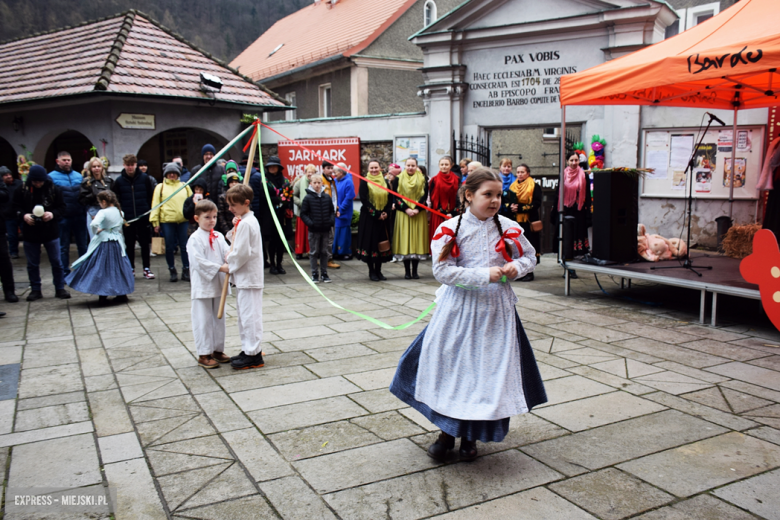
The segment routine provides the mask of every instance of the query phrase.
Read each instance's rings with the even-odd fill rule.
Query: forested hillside
[[[42,32],[79,24],[86,21],[108,16],[130,9],[137,9],[147,14],[168,28],[180,34],[190,42],[228,62],[249,45],[275,22],[307,5],[312,0],[0,0],[0,42]]]

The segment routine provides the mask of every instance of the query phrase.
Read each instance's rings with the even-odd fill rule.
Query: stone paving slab
[[[697,310],[672,303],[651,307],[622,299],[605,297],[590,277],[572,281],[573,297],[563,297],[559,268],[546,256],[532,283],[511,284],[519,299],[518,310],[538,361],[551,402],[512,420],[502,443],[478,443],[480,456],[474,463],[462,463],[453,449],[441,465],[425,455],[439,428],[387,391],[399,358],[430,318],[402,331],[388,331],[331,307],[294,275],[267,277],[264,305],[266,366],[254,371],[198,368],[190,321],[189,285],[139,279],[129,304],[98,307],[94,297],[77,294],[68,302],[47,297],[35,303],[1,304],[6,342],[0,343],[0,466],[8,483],[56,480],[75,486],[117,486],[117,519],[362,518],[495,518],[692,520],[776,518],[780,463],[780,351],[780,336],[767,322],[727,323],[715,328],[695,324]],[[412,319],[429,304],[438,285],[431,277],[429,261],[420,263],[421,280],[402,280],[403,266],[388,264],[386,282],[369,282],[363,263],[345,262],[325,291],[336,301],[396,325]],[[231,295],[227,307],[227,353],[239,352],[235,300]],[[157,271],[165,260],[155,257]]]

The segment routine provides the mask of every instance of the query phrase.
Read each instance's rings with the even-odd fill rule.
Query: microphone
[[[707,112],[707,113],[712,121],[713,120],[719,123],[720,125],[725,127],[726,125],[724,122],[715,115],[709,112]]]

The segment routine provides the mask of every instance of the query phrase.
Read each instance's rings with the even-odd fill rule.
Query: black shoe
[[[279,274],[277,267],[271,264],[269,274],[270,274],[274,275]]]
[[[238,370],[262,367],[264,366],[263,358],[261,352],[256,355],[251,356],[245,354],[241,356],[236,359],[231,360],[231,366],[234,370]]]
[[[295,255],[297,260],[299,260],[303,259],[303,255],[301,254],[297,254]]]
[[[0,317],[4,317],[6,314],[6,312],[4,312],[0,311]]]
[[[523,282],[529,282],[534,280],[534,274],[535,273],[531,272],[519,279],[518,281]]]
[[[351,255],[346,255],[341,258],[344,261],[351,261],[353,258],[353,256]]]
[[[18,259],[21,257],[17,254],[12,254],[11,257],[11,259]]]
[[[99,298],[98,305],[102,307],[108,305],[108,296],[104,296],[100,295]]]
[[[190,280],[190,273],[189,268],[183,268],[181,279],[182,281],[189,282]]]
[[[62,289],[57,289],[55,295],[57,298],[62,299],[70,299],[71,297],[70,293],[66,290],[64,288]]]
[[[412,270],[412,278],[414,279],[418,279],[420,278],[418,274],[418,268],[419,260],[413,260],[411,264]]]
[[[286,274],[286,272],[282,267],[281,265],[278,265],[276,269],[278,274],[282,274],[280,275]]]
[[[569,270],[569,278],[572,279],[578,279],[578,277],[576,271],[572,270]]]
[[[331,283],[332,281],[326,273],[323,273],[321,277],[321,281],[324,283]]]
[[[129,300],[127,296],[128,295],[120,295],[116,297],[115,296],[114,301],[116,303],[127,303]]]
[[[230,361],[231,363],[235,360],[243,359],[246,355],[242,350],[238,355],[230,357]]]
[[[442,432],[434,443],[428,448],[427,452],[428,456],[440,462],[444,462],[446,459],[448,451],[454,448],[455,438],[443,432]]]
[[[10,303],[15,303],[19,301],[19,299],[17,295],[12,291],[9,291],[5,293],[5,300]]]
[[[404,276],[405,279],[408,280],[412,279],[412,277],[410,273],[408,272],[406,272]]]
[[[41,291],[37,291],[33,290],[27,295],[26,301],[32,302],[40,299],[43,298]]]
[[[318,273],[317,274],[316,272],[311,275],[311,279],[313,283],[318,284],[320,281]]]
[[[476,441],[469,441],[462,437],[459,452],[459,458],[461,462],[470,462],[476,459],[478,455],[476,444]]]
[[[371,281],[380,281],[379,277],[378,277],[373,269],[372,268],[369,272],[369,277]]]
[[[178,274],[175,268],[169,268],[170,274],[170,282],[178,282]]]

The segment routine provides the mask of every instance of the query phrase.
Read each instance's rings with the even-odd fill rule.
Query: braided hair
[[[479,167],[467,177],[466,181],[461,188],[463,191],[463,198],[459,197],[460,206],[459,207],[460,213],[455,231],[455,236],[443,247],[438,260],[442,261],[448,257],[455,245],[463,216],[466,207],[465,192],[476,193],[482,183],[489,181],[501,182],[500,175],[493,170],[485,167]],[[493,217],[500,236],[503,236],[503,230],[497,213]],[[507,246],[507,250],[512,254],[512,244],[505,240]]]

